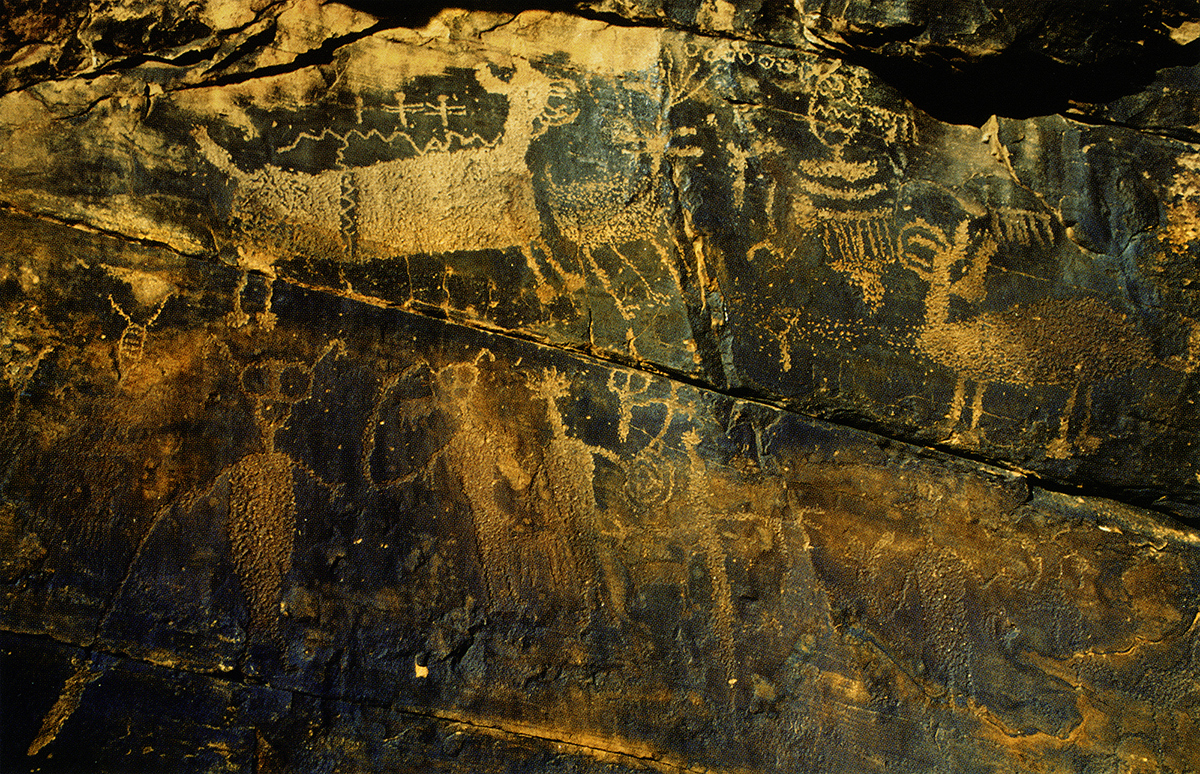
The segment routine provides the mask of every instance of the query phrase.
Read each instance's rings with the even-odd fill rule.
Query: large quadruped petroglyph
[[[650,0],[485,4],[503,11],[298,0],[21,0],[0,11],[0,444],[0,770],[7,772],[780,772],[1200,772],[1200,22],[1194,2],[796,0],[792,3]]]

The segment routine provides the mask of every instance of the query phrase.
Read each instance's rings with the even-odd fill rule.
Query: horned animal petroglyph
[[[526,252],[540,239],[541,225],[525,156],[531,141],[552,126],[572,121],[576,114],[564,98],[570,84],[546,76],[523,59],[516,58],[515,71],[507,80],[496,75],[490,64],[480,64],[473,74],[486,91],[507,96],[509,107],[503,130],[491,143],[477,137],[442,138],[418,146],[402,130],[382,138],[396,144],[398,158],[350,169],[339,150],[337,168],[313,174],[287,170],[268,164],[248,174],[240,169],[229,152],[200,128],[192,133],[203,156],[235,184],[232,219],[240,233],[237,246],[243,267],[269,272],[277,259],[302,256],[306,251],[326,255],[332,245],[348,260],[516,247]],[[366,134],[354,129],[340,138],[344,147]],[[293,224],[293,229],[279,228],[279,224]]]
[[[1076,445],[1087,449],[1097,442],[1087,436],[1086,415],[1074,446],[1069,440],[1071,419],[1082,391],[1090,414],[1091,393],[1096,384],[1123,376],[1138,368],[1155,364],[1149,340],[1127,316],[1096,297],[1051,298],[963,318],[952,316],[952,296],[976,304],[986,297],[985,278],[989,263],[999,248],[994,235],[985,230],[973,235],[971,219],[965,217],[946,229],[918,217],[903,226],[899,234],[902,264],[929,283],[924,322],[916,337],[919,351],[956,372],[959,378],[946,423],[952,433],[964,416],[967,382],[976,382],[970,426],[966,432],[953,434],[954,441],[977,443],[984,393],[991,382],[1025,386],[1067,386],[1070,391],[1061,415],[1058,435],[1047,447],[1049,457],[1068,457]]]

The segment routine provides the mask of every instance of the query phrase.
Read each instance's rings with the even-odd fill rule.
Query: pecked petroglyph
[[[473,316],[488,315],[493,296],[460,309],[450,284],[457,270],[446,257],[441,286],[413,287],[411,256],[443,257],[485,251],[520,254],[531,281],[531,299],[546,305],[561,299],[582,319],[597,315],[624,323],[603,342],[640,358],[638,337],[663,327],[686,331],[673,231],[663,189],[664,158],[697,150],[675,146],[655,101],[662,97],[655,60],[642,53],[644,71],[631,72],[622,87],[599,95],[588,92],[588,74],[550,75],[565,68],[494,51],[477,55],[470,70],[461,57],[440,73],[415,76],[412,72],[369,106],[353,107],[366,118],[347,128],[355,113],[345,104],[330,103],[339,126],[283,134],[263,166],[247,169],[244,153],[261,153],[261,142],[242,145],[211,135],[203,125],[192,133],[203,157],[231,181],[232,208],[228,220],[240,267],[274,277],[276,261],[305,258],[355,263],[402,258],[411,280],[394,302],[440,303]],[[571,126],[585,109],[604,114],[583,128],[556,135],[584,138],[593,128],[603,132],[618,153],[564,156],[538,181],[529,167],[530,149],[553,128]],[[409,70],[429,66],[395,42],[400,58],[410,57]],[[484,278],[487,295],[496,292],[494,278]],[[384,87],[377,79],[367,78],[373,91]],[[314,172],[314,156],[329,168]],[[247,316],[235,310],[232,324]]]
[[[260,303],[261,311],[247,312],[245,308],[246,304],[244,297],[251,287],[250,272],[242,271],[239,277],[238,283],[233,293],[233,310],[226,315],[226,323],[234,328],[239,328],[251,323],[259,326],[266,331],[273,330],[276,320],[276,316],[271,310],[274,289],[273,282],[269,276],[262,283],[263,298]]]
[[[420,155],[413,158],[376,164],[355,172],[355,183],[358,190],[358,235],[363,243],[376,243],[385,254],[402,255],[516,247],[526,251],[541,235],[541,225],[532,187],[532,176],[524,160],[531,141],[551,126],[572,121],[575,113],[562,109],[561,99],[567,84],[544,75],[523,60],[516,59],[516,71],[507,82],[493,75],[489,67],[481,66],[475,75],[487,91],[507,96],[510,108],[500,138],[493,147]]]
[[[286,453],[276,449],[276,434],[287,422],[295,405],[311,398],[314,369],[325,357],[342,350],[342,342],[335,340],[326,346],[312,363],[271,359],[252,362],[240,371],[241,388],[254,400],[256,421],[264,450],[246,455],[224,471],[217,479],[229,481],[228,536],[232,560],[248,604],[250,636],[272,639],[277,637],[284,580],[291,567],[296,527],[295,475],[301,471],[319,481],[319,477]]]
[[[992,232],[999,241],[1017,243],[1028,246],[1048,247],[1055,243],[1054,218],[1051,214],[1019,209],[997,207],[990,210]]]
[[[612,299],[621,317],[631,323],[648,307],[668,308],[679,294],[680,283],[674,260],[667,222],[667,214],[653,185],[618,176],[598,176],[594,179],[555,187],[550,207],[565,239],[577,246],[581,260],[583,276],[593,278]],[[666,285],[633,256],[648,247],[656,258],[650,266],[662,268],[671,279]],[[580,276],[558,268],[564,287],[580,287],[582,283]]]
[[[290,568],[294,542],[296,505],[294,496],[292,475],[295,462],[281,451],[248,454],[228,471],[230,507],[228,533],[232,558],[249,608],[249,631],[254,637],[277,634],[279,608],[284,578]]]
[[[869,84],[867,73],[835,61],[815,60],[803,63],[797,74],[807,98],[807,112],[796,116],[814,141],[803,146],[808,153],[797,159],[796,148],[771,139],[757,141],[759,153],[785,162],[793,177],[780,192],[773,179],[767,191],[766,212],[773,213],[778,196],[789,199],[787,223],[777,223],[778,215],[769,221],[767,238],[750,249],[750,255],[763,248],[782,260],[785,250],[777,246],[805,233],[814,233],[824,249],[827,265],[847,279],[860,293],[864,304],[872,314],[882,310],[884,298],[883,271],[895,259],[894,192],[904,171],[895,148],[916,142],[916,128],[911,116],[873,104],[864,94]],[[768,115],[770,108],[754,108],[744,112]],[[735,199],[744,200],[735,185]]]
[[[512,74],[502,78],[503,68],[485,62],[476,67],[472,76],[489,94],[502,95],[509,105],[503,128],[495,140],[447,130],[418,145],[403,128],[384,135],[375,130],[304,133],[276,153],[294,151],[299,143],[331,139],[336,143],[335,168],[315,173],[292,171],[269,163],[251,173],[242,171],[228,149],[218,144],[202,126],[192,133],[204,158],[231,179],[235,186],[232,217],[240,232],[237,245],[242,266],[270,273],[276,260],[304,255],[340,255],[349,260],[515,247],[527,252],[540,237],[541,226],[525,156],[531,141],[551,126],[574,120],[574,113],[563,105],[567,83],[544,75],[525,60],[514,57]],[[355,144],[369,140],[396,146],[408,156],[351,168],[346,155]],[[405,107],[403,92],[397,92],[394,110],[403,124],[410,117],[406,111],[433,114],[448,125],[451,112],[467,109],[446,99]],[[296,224],[291,231],[279,225]]]
[[[154,325],[169,300],[174,296],[168,291],[143,323],[135,322],[129,313],[109,294],[108,299],[113,310],[125,321],[126,325],[116,344],[116,357],[119,376],[123,379],[127,374],[130,367],[142,360],[150,327]]]
[[[1138,368],[1164,363],[1155,359],[1148,339],[1128,317],[1095,297],[1051,298],[964,318],[951,316],[951,300],[955,296],[975,305],[985,299],[987,266],[999,247],[993,232],[973,233],[971,219],[963,217],[950,228],[943,228],[918,217],[900,229],[902,264],[930,284],[925,299],[925,319],[916,336],[918,350],[958,373],[958,382],[946,420],[952,432],[964,416],[968,381],[976,382],[969,430],[953,437],[968,443],[977,442],[984,394],[990,382],[1029,386],[1066,386],[1070,390],[1060,416],[1059,432],[1046,449],[1049,457],[1068,457],[1073,447],[1071,422],[1082,391],[1087,409],[1082,427],[1075,430],[1076,444],[1088,451],[1098,442],[1086,434],[1092,388],[1098,383],[1123,376]]]
[[[864,303],[873,311],[878,311],[883,304],[884,290],[881,274],[884,266],[894,258],[894,240],[891,213],[883,209],[872,213],[828,213],[822,220],[820,228],[821,239],[831,268],[842,274],[861,291]]]
[[[593,449],[569,435],[556,402],[566,394],[567,382],[556,370],[508,377],[491,352],[483,348],[474,360],[447,364],[435,369],[425,362],[409,367],[385,383],[367,429],[363,467],[370,479],[380,488],[402,487],[419,480],[428,482],[438,469],[448,470],[458,481],[468,504],[476,550],[491,609],[513,611],[532,597],[554,598],[573,607],[597,610],[597,559],[587,541],[570,537],[591,533],[595,507]],[[515,401],[530,408],[543,403],[548,438],[545,447],[531,447],[521,438],[522,428],[506,422]],[[444,433],[435,446],[408,446],[416,439],[426,439],[429,427]]]
[[[688,506],[699,525],[700,545],[713,587],[710,613],[718,650],[719,662],[727,684],[732,687],[737,681],[737,642],[734,635],[736,615],[727,567],[728,553],[721,541],[718,530],[718,513],[708,506],[711,493],[708,483],[710,475],[706,460],[697,452],[702,437],[693,428],[683,434],[682,442],[688,458],[687,473],[688,485],[686,496]]]
[[[835,61],[814,64],[809,77],[811,100],[807,119],[811,131],[825,150],[821,157],[801,160],[797,165],[802,193],[810,199],[830,267],[842,274],[861,291],[864,303],[873,313],[879,311],[883,302],[882,270],[894,259],[894,241],[890,223],[891,188],[901,171],[890,153],[863,153],[861,147],[865,129],[882,138],[886,146],[915,141],[915,128],[909,116],[875,106],[862,94],[867,84],[864,73]]]

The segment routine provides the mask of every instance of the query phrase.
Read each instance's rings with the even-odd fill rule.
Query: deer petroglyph
[[[988,385],[994,382],[1023,386],[1066,386],[1070,391],[1061,413],[1058,436],[1049,443],[1046,452],[1051,458],[1068,457],[1074,448],[1090,449],[1097,441],[1087,436],[1088,415],[1076,432],[1075,444],[1068,440],[1073,415],[1082,391],[1090,415],[1091,393],[1096,384],[1122,377],[1137,368],[1169,363],[1155,359],[1150,342],[1133,320],[1095,296],[1049,297],[967,317],[952,313],[952,298],[956,297],[975,305],[986,298],[985,276],[999,246],[993,234],[986,230],[972,234],[972,222],[966,217],[945,228],[918,217],[903,225],[899,235],[902,264],[930,284],[925,300],[925,320],[917,335],[917,350],[956,372],[958,380],[947,422],[955,440],[977,443],[983,398]],[[969,430],[964,433],[954,432],[966,409],[967,382],[976,382]]]

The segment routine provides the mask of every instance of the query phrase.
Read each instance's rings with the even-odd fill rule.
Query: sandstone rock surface
[[[568,8],[389,9],[307,1],[83,4],[27,1],[0,20],[0,367],[0,649],[5,673],[3,771],[1197,771],[1200,706],[1200,136],[1196,9],[1168,3],[849,3],[599,2]],[[1058,78],[1017,96],[975,86],[1029,76]]]

